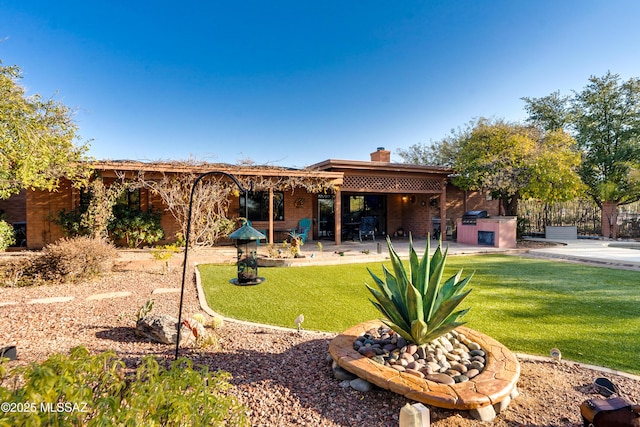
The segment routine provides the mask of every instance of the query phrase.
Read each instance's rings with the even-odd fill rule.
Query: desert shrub
[[[0,219],[0,251],[5,251],[8,247],[13,245],[16,243],[15,238],[13,226],[5,221]]]
[[[116,248],[104,239],[80,236],[72,238],[64,238],[45,247],[39,256],[35,258],[32,266],[27,273],[35,278],[50,282],[71,282],[99,275],[110,271],[113,261],[117,256]]]
[[[13,256],[9,258],[5,258],[0,261],[0,287],[16,287],[27,286],[36,284],[35,280],[30,273],[34,270],[33,266],[36,255],[21,255],[19,256]]]
[[[85,347],[76,347],[67,355],[55,354],[43,362],[8,370],[4,364],[0,364],[0,400],[5,410],[0,413],[0,426],[44,425],[129,426],[248,426],[246,411],[229,392],[231,374],[221,371],[212,374],[207,368],[195,369],[190,360],[182,358],[165,367],[152,356],[145,356],[136,370],[127,376],[124,362],[116,357],[114,352],[108,351],[92,356]]]

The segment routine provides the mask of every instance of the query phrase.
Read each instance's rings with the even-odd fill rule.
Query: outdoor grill
[[[482,218],[487,218],[488,214],[486,210],[476,210],[472,211],[466,211],[462,217],[462,224],[465,225],[476,225],[477,223],[477,219]]]

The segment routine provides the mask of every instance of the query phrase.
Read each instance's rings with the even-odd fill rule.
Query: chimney
[[[390,158],[391,152],[383,147],[378,147],[376,151],[370,154],[372,163],[373,162],[383,162],[390,163]]]

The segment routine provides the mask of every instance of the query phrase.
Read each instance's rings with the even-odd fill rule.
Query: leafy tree
[[[411,146],[407,149],[397,149],[397,154],[403,159],[404,163],[429,165],[452,166],[455,164],[455,158],[460,147],[460,142],[468,136],[468,132],[472,127],[472,125],[463,129],[451,130],[450,134],[438,141],[433,141],[428,144],[419,143]]]
[[[581,158],[575,147],[575,141],[567,134],[559,130],[546,133],[535,127],[481,118],[465,132],[461,134],[458,151],[455,156],[454,168],[457,172],[454,183],[464,189],[479,190],[490,190],[494,198],[499,198],[505,215],[517,215],[518,201],[522,198],[536,198],[550,203],[568,200],[577,196],[581,190],[581,182],[576,172]]]
[[[573,97],[560,97],[557,92],[549,96],[541,98],[524,98],[530,122],[539,123],[547,128],[563,128],[573,134],[582,153],[582,164],[579,170],[580,175],[587,188],[587,193],[601,208],[606,204],[614,206],[603,214],[603,223],[608,222],[615,226],[617,206],[635,202],[640,199],[640,96],[640,79],[632,78],[622,82],[619,75],[608,72],[604,77],[590,77],[588,85],[580,92],[576,92]],[[611,219],[606,217],[611,211]],[[612,237],[616,234],[614,226]]]
[[[64,105],[51,99],[43,99],[40,95],[26,96],[24,88],[18,84],[22,71],[16,66],[3,66],[0,61],[0,198],[4,199],[18,193],[22,188],[48,190],[55,190],[59,185],[61,178],[67,178],[74,182],[81,182],[87,178],[88,167],[82,161],[88,148],[88,144],[74,145],[77,138],[77,125],[73,122],[71,111]]]

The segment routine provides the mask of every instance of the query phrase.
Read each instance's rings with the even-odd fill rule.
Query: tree
[[[500,199],[504,215],[517,216],[518,201],[522,198],[535,198],[549,203],[567,200],[575,197],[581,191],[581,182],[576,172],[581,157],[575,148],[575,140],[561,130],[544,132],[535,127],[484,118],[480,118],[475,124],[471,123],[467,132],[460,133],[464,136],[459,142],[459,149],[455,156],[454,168],[456,172],[454,183],[463,189],[478,190],[489,190],[494,198]]]
[[[210,176],[205,179],[195,188],[192,206],[193,212],[189,239],[192,244],[198,246],[213,246],[219,239],[228,235],[237,225],[235,220],[228,218],[228,212],[231,201],[231,194],[238,194],[238,191],[228,179],[218,176]],[[189,205],[192,186],[199,173],[193,172],[183,172],[181,173],[163,173],[161,179],[146,179],[143,173],[139,173],[138,180],[141,186],[145,187],[162,198],[166,208],[180,226],[182,239],[186,237],[189,218]]]
[[[619,75],[608,72],[604,77],[590,77],[588,85],[580,92],[576,92],[573,97],[560,97],[557,93],[541,98],[524,98],[530,122],[538,122],[548,128],[561,127],[573,134],[582,153],[582,163],[578,173],[587,187],[587,193],[602,210],[603,233],[616,238],[617,207],[640,200],[640,101],[640,78],[631,78],[627,81],[621,81]]]
[[[45,100],[40,95],[26,96],[24,88],[19,85],[18,81],[21,77],[21,71],[17,66],[6,67],[0,62],[0,198],[5,199],[25,188],[30,189],[55,190],[59,185],[61,178],[67,178],[74,182],[83,182],[88,176],[88,167],[82,161],[88,148],[88,144],[74,145],[77,138],[77,127],[68,108],[62,104],[51,99]]]
[[[403,159],[404,163],[417,164],[447,166],[452,166],[455,162],[455,158],[459,149],[460,141],[468,136],[468,132],[472,127],[471,125],[464,129],[451,130],[450,134],[438,141],[432,142],[429,144],[418,143],[411,146],[407,149],[398,149],[397,154]]]

